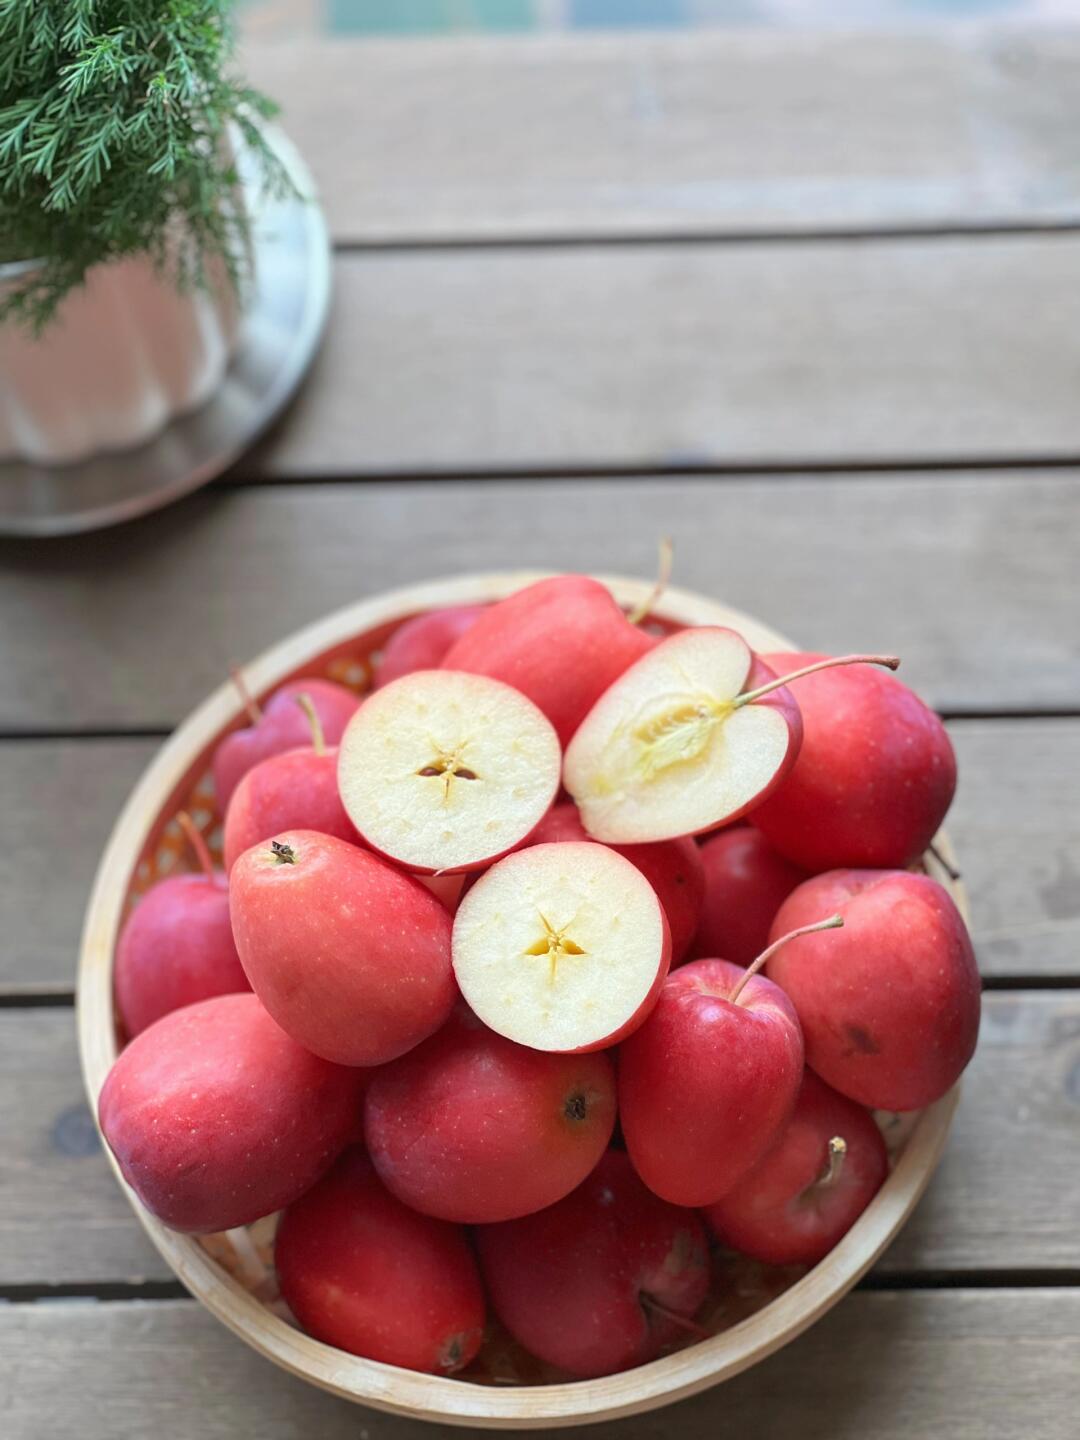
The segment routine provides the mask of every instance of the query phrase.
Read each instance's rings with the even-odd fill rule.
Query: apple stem
[[[640,1292],[639,1299],[641,1306],[647,1312],[651,1311],[699,1339],[712,1339],[714,1333],[692,1319],[673,1310],[659,1302],[646,1292]]]
[[[961,880],[961,872],[953,866],[940,849],[936,843],[931,842],[927,850],[945,872],[950,880],[954,882]]]
[[[844,920],[838,913],[824,920],[798,928],[774,941],[759,955],[741,977],[733,992],[728,998],[731,1003],[738,1003],[739,997],[747,983],[768,961],[779,949],[795,938],[834,928],[843,928]]]
[[[212,858],[204,836],[187,811],[180,811],[175,817],[206,878],[211,881],[215,881],[215,873]]]
[[[657,579],[650,593],[644,602],[627,615],[630,624],[639,625],[649,617],[669,583],[673,566],[673,543],[669,537],[662,537],[659,541],[659,553]]]
[[[305,714],[311,729],[312,743],[315,753],[320,756],[326,754],[326,749],[324,733],[318,713],[309,694],[303,691],[294,697],[297,704]]]
[[[828,1156],[824,1169],[812,1186],[815,1190],[830,1188],[839,1180],[844,1164],[848,1148],[845,1140],[839,1136],[833,1136],[827,1144]]]
[[[262,718],[262,709],[249,690],[241,670],[237,667],[233,667],[229,673],[250,721],[254,725],[259,723]]]
[[[882,666],[894,671],[900,666],[899,657],[862,654],[854,654],[840,657],[832,657],[812,664],[770,681],[753,690],[737,696],[732,702],[733,709],[753,702],[798,678],[830,668],[856,664],[872,664]]]

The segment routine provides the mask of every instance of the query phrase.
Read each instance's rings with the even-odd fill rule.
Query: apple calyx
[[[176,820],[197,860],[200,868],[208,881],[215,883],[216,879],[212,858],[204,836],[187,811],[179,811]]]
[[[647,1323],[655,1316],[674,1324],[686,1333],[691,1334],[700,1340],[711,1339],[714,1333],[690,1318],[664,1305],[647,1292],[641,1291],[638,1295],[638,1303],[645,1314]]]
[[[901,663],[899,657],[862,654],[853,654],[840,657],[831,657],[800,668],[784,676],[776,678],[752,690],[743,693],[730,702],[730,707],[734,709],[755,702],[771,692],[807,675],[827,669],[856,664],[876,664],[895,672]]]
[[[569,1121],[580,1122],[585,1121],[588,1111],[588,1100],[584,1092],[579,1090],[568,1096],[564,1104],[564,1115]]]
[[[659,541],[659,552],[657,577],[653,587],[645,601],[631,611],[627,617],[629,623],[636,626],[648,619],[667,587],[670,580],[673,567],[673,543],[669,537],[661,537]]]
[[[296,853],[292,847],[275,839],[271,843],[271,857],[274,863],[281,864],[296,864]]]
[[[244,709],[252,725],[258,725],[263,716],[262,708],[252,695],[247,685],[242,672],[238,667],[232,667],[229,672],[230,676],[237,691]]]
[[[795,938],[830,929],[843,927],[844,921],[841,915],[835,914],[826,919],[796,929],[779,938],[767,947],[745,971],[728,999],[733,1004],[739,1003],[739,998],[748,981],[758,972],[779,949]]]
[[[294,697],[296,703],[304,713],[311,729],[312,747],[316,755],[323,756],[326,752],[325,737],[321,721],[310,695],[306,692],[301,692]]]

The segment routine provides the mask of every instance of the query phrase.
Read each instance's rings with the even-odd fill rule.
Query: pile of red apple
[[[433,612],[404,623],[388,640],[366,699],[320,678],[294,680],[219,745],[212,768],[224,820],[224,875],[191,827],[205,873],[171,876],[149,891],[126,922],[115,961],[116,1003],[128,1043],[100,1094],[100,1124],[125,1176],[152,1214],[182,1232],[226,1231],[283,1209],[274,1247],[280,1290],[300,1325],[322,1341],[382,1362],[445,1374],[469,1364],[481,1345],[489,1311],[538,1359],[576,1376],[596,1376],[641,1364],[689,1334],[709,1289],[712,1241],[768,1264],[816,1263],[843,1237],[884,1181],[889,1161],[871,1110],[912,1111],[950,1089],[974,1051],[980,987],[969,940],[951,896],[920,865],[954,794],[955,758],[941,721],[890,673],[892,658],[755,654],[733,629],[700,626],[662,636],[625,615],[600,583],[570,575],[535,584],[494,605]]]

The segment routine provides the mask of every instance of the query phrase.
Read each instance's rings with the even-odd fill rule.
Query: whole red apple
[[[833,871],[804,882],[785,900],[772,925],[777,936],[825,909],[836,909],[844,918],[843,934],[826,939],[811,934],[789,943],[768,962],[768,975],[789,995],[802,1023],[808,1063],[828,1084],[863,1105],[897,1111],[917,1110],[940,1097],[954,1084],[974,1051],[979,1026],[980,984],[972,947],[962,918],[944,887],[925,876],[905,871]]]
[[[133,1037],[169,1012],[214,996],[247,991],[251,989],[235,947],[230,923],[228,890],[224,875],[214,869],[205,841],[187,815],[178,817],[200,861],[203,873],[170,875],[147,891],[126,921],[119,938],[114,965],[114,986],[117,1008],[126,1036]]]
[[[275,1263],[282,1294],[301,1326],[316,1338],[339,1349],[377,1361],[427,1373],[450,1374],[468,1363],[480,1348],[485,1321],[485,1302],[476,1263],[463,1233],[457,1227],[410,1211],[383,1188],[362,1149],[348,1150],[324,1179],[285,1211],[275,1238]]]
[[[663,1202],[644,1187],[623,1153],[609,1151],[582,1185],[557,1204],[521,1219],[478,1228],[476,1235],[482,1269],[493,1308],[518,1341],[539,1358],[576,1376],[602,1376],[648,1362],[687,1329],[698,1331],[691,1319],[705,1299],[709,1283],[709,1264],[704,1232],[696,1215]]]
[[[237,858],[246,850],[286,830],[301,829],[312,830],[358,844],[360,840],[340,798],[337,780],[338,748],[326,746],[316,711],[307,694],[297,697],[308,710],[312,732],[310,745],[266,758],[247,772],[238,783],[228,804],[224,825],[224,856],[226,871],[230,873]]]
[[[453,644],[470,628],[487,607],[480,605],[442,608],[424,613],[404,622],[390,636],[375,667],[373,688],[377,688],[414,671],[438,667]]]
[[[336,746],[359,703],[359,697],[341,685],[315,677],[304,677],[286,684],[273,693],[261,710],[249,701],[252,723],[227,735],[218,745],[212,761],[212,770],[219,811],[224,814],[236,786],[244,774],[256,764],[270,756],[307,745],[311,739],[309,721],[296,699],[302,694],[308,695],[318,716],[326,744]]]
[[[189,1232],[215,1232],[247,1224],[292,1202],[313,1184],[357,1133],[366,1072],[334,1065],[311,1054],[280,1029],[253,994],[219,996],[169,1013],[136,1037],[115,1062],[100,1093],[99,1116],[102,1132],[127,1180],[148,1210],[170,1227]]]
[[[443,667],[485,675],[512,685],[535,703],[551,722],[564,746],[599,696],[631,664],[656,644],[656,638],[629,622],[605,586],[586,576],[564,575],[538,582],[487,608],[443,657]]]
[[[611,1061],[604,1054],[564,1055],[531,1050],[493,1033],[461,1003],[441,1031],[413,1051],[376,1072],[365,1102],[365,1134],[369,1152],[385,1185],[404,1202],[428,1215],[468,1223],[499,1221],[524,1215],[554,1203],[575,1188],[594,1167],[609,1142],[615,1121],[615,1079]]]
[[[672,966],[683,959],[698,926],[704,888],[704,871],[699,847],[688,837],[650,844],[611,846],[639,869],[655,890],[667,917],[671,934]],[[590,840],[575,804],[569,801],[553,806],[529,838],[529,844]]]
[[[324,1058],[341,1064],[374,1066],[396,1058],[433,1033],[447,1019],[456,997],[450,954],[452,920],[445,906],[418,882],[365,851],[338,838],[309,831],[288,831],[243,853],[234,866],[230,882],[232,924],[238,952],[253,989],[277,1021],[298,1042]]]
[[[920,857],[929,846],[950,805],[956,786],[956,758],[942,722],[910,689],[892,675],[867,666],[823,670],[800,679],[795,691],[803,719],[803,743],[794,767],[778,788],[752,813],[752,820],[778,852],[810,872],[847,867],[903,868]],[[764,657],[779,674],[823,659],[815,654],[785,653]]]
[[[619,1048],[619,1112],[622,1131],[634,1167],[651,1191],[675,1204],[702,1207],[722,1197],[754,1166],[775,1141],[792,1110],[804,1068],[803,1039],[794,1005],[779,987],[756,972],[771,952],[766,951],[749,970],[715,958],[690,962],[668,976],[650,1017]],[[841,923],[834,917],[816,926],[830,929]]]
[[[834,1091],[807,1069],[791,1117],[772,1148],[728,1194],[703,1212],[708,1223],[723,1245],[764,1262],[777,1265],[814,1264],[831,1251],[869,1204],[888,1175],[888,1158],[882,1134],[866,1109]]]
[[[760,832],[746,824],[727,829],[709,838],[699,849],[704,875],[704,893],[698,927],[691,954],[698,958],[722,957],[740,965],[748,965],[767,946],[771,924],[783,900],[809,875],[778,854]]]

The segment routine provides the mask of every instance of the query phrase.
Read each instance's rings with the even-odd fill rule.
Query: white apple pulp
[[[556,732],[541,711],[522,694],[498,680],[454,671],[416,671],[370,694],[350,721],[339,746],[338,783],[344,808],[363,839],[381,853],[418,872],[464,871],[484,864],[520,843],[542,819],[558,790],[561,754]]]
[[[637,661],[598,700],[571,740],[564,759],[564,784],[577,802],[587,831],[598,840],[618,844],[658,841],[706,831],[739,813],[769,786],[786,760],[792,741],[790,725],[776,707],[764,704],[733,704],[744,689],[754,663],[753,651],[737,632],[721,627],[701,627],[676,633]]]
[[[462,995],[479,1018],[499,1034],[535,1049],[564,1052],[598,1048],[629,1032],[631,1022],[643,1020],[668,967],[670,947],[666,918],[655,892],[640,871],[617,852],[590,842],[560,842],[533,846],[506,857],[479,879],[463,898],[454,923],[452,950],[454,970]]]

